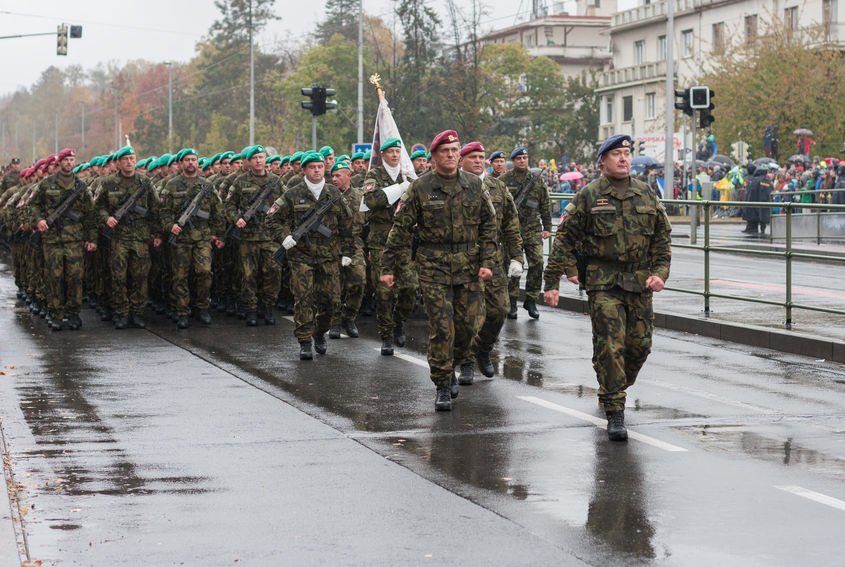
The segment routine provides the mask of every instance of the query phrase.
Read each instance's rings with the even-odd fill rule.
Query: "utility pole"
[[[120,148],[120,141],[118,113],[118,105],[117,88],[112,87],[113,98],[114,116],[114,123],[115,149]]]
[[[674,35],[674,1],[670,0],[666,2],[667,12],[666,37],[666,60],[665,107],[665,126],[664,135],[665,139],[664,170],[664,198],[674,199],[674,162],[673,158],[674,142],[674,57],[673,51]]]
[[[84,152],[86,144],[85,143],[85,106],[84,102],[81,106],[81,138],[80,151]]]
[[[172,95],[173,91],[172,84],[172,69],[173,61],[167,61],[168,69],[168,144],[167,142],[168,152],[173,152],[173,116]]]
[[[252,0],[249,0],[249,19],[248,23],[249,27],[249,52],[250,74],[250,89],[249,112],[249,145],[255,145],[254,136],[255,105],[254,96],[254,68],[253,45],[253,23]]]
[[[359,15],[358,38],[358,94],[357,117],[357,144],[363,143],[363,87],[364,83],[363,68],[363,31],[364,21],[363,0],[359,0]]]

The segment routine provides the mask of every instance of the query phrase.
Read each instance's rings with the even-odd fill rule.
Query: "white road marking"
[[[592,424],[602,429],[606,429],[607,425],[607,421],[598,417],[539,398],[530,396],[517,396],[518,399],[565,414],[575,418]],[[686,452],[686,449],[628,429],[629,438],[639,441],[670,452]]]
[[[659,380],[649,379],[639,379],[637,383],[644,383],[687,394],[743,409],[765,414],[774,412],[774,410],[753,405],[721,396],[712,393],[675,384]]]
[[[293,316],[282,316],[282,318],[287,320],[293,323],[295,321],[294,320]],[[341,333],[341,338],[350,338],[347,334],[343,333]]]
[[[820,493],[798,486],[777,486],[776,484],[775,488],[779,489],[816,502],[835,508],[842,511],[845,511],[845,501]]]
[[[425,368],[429,368],[427,361],[416,357],[399,352],[394,352],[394,357],[404,360]],[[380,347],[372,349],[380,352]]]

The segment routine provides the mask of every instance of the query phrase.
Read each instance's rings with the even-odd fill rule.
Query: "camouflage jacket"
[[[575,194],[574,200],[566,206],[545,273],[545,290],[558,289],[561,275],[574,276],[578,274],[575,253],[583,255],[587,265],[585,286],[588,291],[618,288],[631,292],[646,291],[645,282],[650,275],[656,275],[664,280],[668,280],[671,258],[670,223],[665,210],[656,193],[641,181],[630,179],[628,187],[623,189],[615,188],[607,177],[603,175]]]
[[[483,186],[488,194],[496,212],[497,238],[497,260],[496,267],[501,268],[512,259],[524,263],[522,240],[517,212],[511,195],[502,181],[488,174],[483,178]]]
[[[400,173],[396,180],[392,180],[384,166],[378,166],[367,173],[363,187],[364,193],[363,200],[369,211],[365,214],[369,228],[369,233],[367,239],[367,248],[383,248],[387,241],[389,232],[394,222],[395,211],[399,201],[390,206],[387,196],[381,189],[395,184],[404,182],[406,179],[404,175]]]
[[[461,285],[477,280],[479,267],[495,268],[496,262],[496,215],[494,207],[479,178],[471,173],[459,172],[456,178],[447,179],[432,171],[411,183],[399,202],[400,206],[383,254],[383,274],[397,274],[410,249],[414,225],[418,226],[419,243],[416,259],[420,281],[448,285]]]
[[[551,219],[551,208],[548,188],[539,176],[530,172],[520,173],[515,170],[510,170],[498,178],[504,182],[511,194],[517,206],[520,224],[523,231],[551,231],[552,224]]]
[[[282,188],[279,176],[268,172],[262,177],[256,176],[249,172],[240,174],[229,186],[224,205],[229,222],[233,224],[245,214],[262,192],[267,191],[253,217],[241,231],[240,236],[241,240],[252,241],[267,241],[272,239],[272,235],[266,224],[266,216],[274,202],[282,195]]]
[[[318,201],[314,197],[304,181],[287,190],[275,202],[268,213],[268,224],[275,240],[280,243],[301,224],[305,215],[319,207],[330,199],[337,201],[323,217],[321,223],[331,231],[331,236],[325,236],[313,231],[297,241],[296,245],[287,252],[287,257],[290,262],[313,264],[317,262],[339,261],[341,256],[353,257],[354,251],[352,240],[353,222],[351,213],[338,189],[329,183],[325,184]]]
[[[86,184],[74,175],[67,179],[63,179],[55,172],[42,180],[38,185],[32,201],[33,225],[40,219],[47,219],[74,191],[81,190],[80,194],[63,216],[55,221],[44,234],[43,239],[45,243],[90,242],[96,242],[97,230],[97,219],[91,195]]]
[[[113,238],[130,241],[147,241],[152,236],[158,234],[161,227],[159,219],[159,203],[154,193],[152,184],[148,177],[138,174],[128,178],[116,173],[106,177],[102,182],[95,203],[98,210],[100,226],[104,226],[108,218],[113,216],[134,193],[145,187],[144,192],[137,198],[133,205],[119,221],[113,232]]]
[[[188,241],[197,242],[210,239],[212,235],[219,238],[223,238],[224,222],[223,207],[219,198],[203,177],[188,178],[179,174],[169,180],[165,185],[160,194],[161,204],[161,212],[160,216],[164,232],[169,234],[173,226],[198,193],[204,187],[209,187],[192,217],[183,229],[179,242],[184,242]]]
[[[363,196],[363,191],[353,186],[347,190],[342,192],[344,201],[349,209],[352,216],[353,223],[352,228],[352,237],[353,247],[356,253],[361,252],[362,254],[364,245],[361,232],[365,221],[365,214],[359,211]]]

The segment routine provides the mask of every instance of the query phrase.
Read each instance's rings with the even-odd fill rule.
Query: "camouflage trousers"
[[[279,292],[281,277],[281,270],[279,266],[272,258],[278,246],[273,241],[241,241],[239,248],[240,271],[242,276],[241,283],[241,293],[239,303],[247,312],[255,312],[259,303],[269,309],[275,305]]]
[[[493,277],[483,283],[484,301],[484,308],[482,312],[482,324],[474,342],[474,351],[478,352],[489,353],[496,342],[509,312],[509,281],[505,271],[502,267],[494,270]],[[468,362],[471,360],[465,360],[461,362]]]
[[[376,307],[376,314],[379,336],[383,339],[393,337],[395,324],[407,320],[412,312],[416,299],[416,291],[419,284],[416,271],[410,260],[397,270],[394,286],[389,287],[379,281],[382,268],[382,248],[370,248],[370,265],[372,282],[376,282],[374,291]]]
[[[341,299],[338,311],[334,313],[333,324],[339,324],[344,320],[355,320],[361,305],[366,285],[366,266],[363,253],[358,251],[352,258],[352,264],[346,267],[340,267],[341,287]]]
[[[127,316],[131,314],[139,315],[143,313],[148,297],[148,278],[151,264],[150,257],[150,244],[146,241],[135,241],[111,239],[110,257],[112,282],[111,304],[114,315]]]
[[[48,311],[51,317],[60,319],[65,317],[79,314],[83,295],[83,242],[68,242],[51,243],[45,246],[44,255],[45,262],[44,266],[47,286],[47,303]]]
[[[593,335],[593,363],[599,386],[598,397],[607,412],[624,410],[627,388],[633,385],[651,350],[653,326],[652,292],[638,293],[627,292],[619,289],[604,291],[589,291],[588,296],[588,303]]]
[[[111,240],[100,235],[94,263],[95,277],[95,292],[99,302],[104,306],[111,306],[112,302],[112,290],[113,284],[112,280],[111,257],[110,249],[112,245]]]
[[[477,333],[484,300],[481,281],[475,281],[464,285],[448,285],[425,282],[421,282],[421,289],[429,322],[429,342],[427,358],[429,363],[431,380],[438,386],[450,385],[455,369],[462,361],[471,360],[472,352],[472,342]]]
[[[170,247],[172,296],[174,301],[177,316],[189,316],[191,300],[190,293],[189,276],[193,272],[195,280],[195,289],[194,306],[198,309],[208,309],[209,305],[212,275],[211,274],[211,245],[209,241],[200,241],[194,242],[184,241]]]
[[[340,308],[340,259],[336,261],[316,262],[309,264],[298,262],[289,262],[291,273],[291,286],[295,302],[294,313],[294,334],[298,342],[310,341],[315,332],[327,332],[330,328],[333,314]]]
[[[526,285],[525,287],[526,297],[536,300],[542,289],[543,271],[544,267],[543,254],[543,241],[541,233],[539,229],[531,229],[520,232],[523,240],[524,257],[527,264]],[[510,299],[518,299],[519,295],[519,284],[520,278],[510,278],[509,287]]]

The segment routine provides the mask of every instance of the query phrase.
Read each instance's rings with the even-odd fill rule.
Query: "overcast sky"
[[[150,61],[188,61],[194,53],[194,45],[207,31],[219,14],[212,0],[40,0],[36,2],[0,0],[0,36],[51,32],[52,36],[6,39],[0,40],[0,95],[30,87],[51,64],[63,68],[76,63],[89,70],[101,62],[143,59]],[[326,0],[276,0],[276,12],[282,19],[269,25],[258,38],[259,45],[270,46],[281,40],[304,37],[319,20]],[[514,24],[518,14],[530,12],[531,0],[484,0],[491,13],[482,24],[484,29],[497,29]],[[83,38],[69,40],[68,56],[56,56],[55,27],[62,23],[83,25]],[[391,23],[393,0],[364,0],[364,12],[381,16]],[[430,4],[442,12],[445,0],[431,0]],[[550,6],[558,0],[547,0]],[[570,3],[570,10],[574,12],[574,3]],[[620,0],[632,4],[635,0]]]

